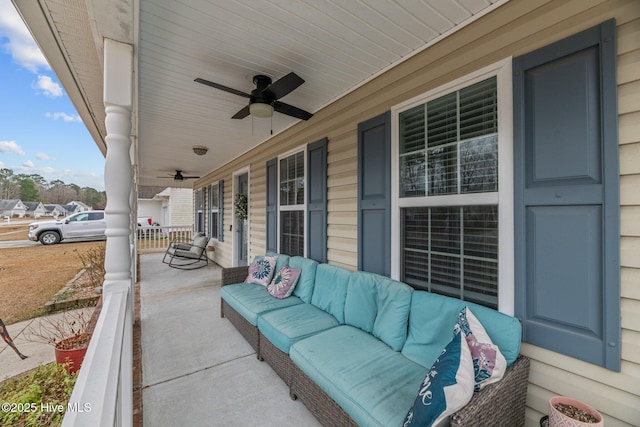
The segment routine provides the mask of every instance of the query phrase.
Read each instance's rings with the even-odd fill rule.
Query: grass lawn
[[[105,241],[92,242],[65,243],[47,246],[39,245],[22,248],[0,248],[0,317],[7,325],[44,314],[44,304],[82,269],[82,263],[78,256],[78,252],[83,253],[95,247],[105,246]],[[5,225],[0,228],[0,238],[8,236],[15,236],[12,240],[25,240],[28,225],[22,225],[25,233],[5,234],[10,226]]]

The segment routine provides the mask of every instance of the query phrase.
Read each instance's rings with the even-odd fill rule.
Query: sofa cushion
[[[511,365],[519,355],[521,339],[521,327],[518,320],[495,310],[469,302],[424,291],[413,291],[409,322],[409,329],[407,339],[402,349],[402,354],[413,361],[426,367],[430,367],[451,338],[451,332],[457,320],[459,311],[466,306],[470,308],[485,328],[493,343],[497,345],[507,361],[507,366]]]
[[[406,416],[403,427],[414,426],[426,426],[439,425],[443,422],[448,423],[449,416],[466,405],[472,398],[474,391],[474,370],[470,351],[466,340],[460,329],[456,328],[457,330],[453,338],[443,350],[425,377],[419,389],[413,405]]]
[[[313,292],[316,273],[316,269],[318,265],[316,261],[298,256],[294,256],[289,259],[289,265],[294,268],[298,268],[302,269],[298,282],[294,291],[294,295],[298,297],[306,303],[310,303]]]
[[[267,292],[273,296],[280,299],[289,297],[293,292],[297,283],[301,270],[293,268],[287,265],[283,265],[281,269],[276,272],[271,282],[267,287]]]
[[[310,304],[300,304],[293,306],[268,312],[259,316],[258,321],[258,327],[261,333],[274,345],[283,352],[288,354],[291,345],[298,340],[305,338],[318,332],[339,325],[338,321],[330,314]]]
[[[317,268],[313,294],[310,303],[334,316],[340,323],[344,323],[344,307],[348,284],[351,273],[350,271],[340,267],[327,264],[319,264]]]
[[[372,333],[377,312],[375,279],[376,274],[358,271],[351,273],[345,301],[345,323],[358,328],[368,333]]]
[[[332,398],[361,426],[400,426],[415,397],[415,394],[428,369],[405,358],[398,352],[392,350],[384,343],[373,336],[355,327],[344,325],[340,325],[311,336],[292,344],[290,351],[290,358],[298,367]]]
[[[240,283],[221,287],[221,298],[225,300],[229,305],[246,319],[252,325],[257,326],[258,318],[260,314],[272,310],[291,306],[304,303],[298,298],[294,296],[283,299],[279,299],[272,296],[267,292],[265,287],[261,285],[249,283]]]
[[[273,252],[268,252],[267,251],[266,256],[277,256],[277,262],[275,267],[275,271],[278,272],[284,265],[288,265],[290,259],[289,255],[284,254],[280,254]]]
[[[377,285],[377,299],[378,311],[373,328],[373,334],[381,340],[388,344],[393,350],[400,351],[404,345],[407,335],[409,314],[411,305],[411,296],[413,292],[413,288],[405,284],[379,275],[376,279]]]
[[[345,302],[345,323],[359,328],[366,332],[371,333],[395,350],[400,351],[404,344],[407,334],[407,327],[413,289],[405,284],[376,274],[365,272],[355,272],[351,274]]]
[[[248,275],[244,282],[251,283],[259,284],[266,287],[271,282],[277,261],[277,256],[256,256],[248,269]]]

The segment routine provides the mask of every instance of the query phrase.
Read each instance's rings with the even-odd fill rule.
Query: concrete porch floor
[[[220,268],[215,266],[189,271],[178,270],[161,263],[162,254],[145,254],[140,257],[140,278],[143,422],[146,427],[165,426],[245,426],[249,425],[272,426],[316,426],[320,425],[301,402],[291,400],[287,386],[266,363],[258,361],[255,353],[228,320],[220,317]]]

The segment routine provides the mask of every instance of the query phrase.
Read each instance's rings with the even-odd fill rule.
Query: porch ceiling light
[[[195,154],[200,156],[204,155],[208,152],[208,148],[203,146],[194,146],[192,149]]]
[[[250,114],[256,117],[263,118],[268,118],[272,116],[274,110],[272,105],[265,103],[255,102],[250,104],[249,111],[250,109]]]

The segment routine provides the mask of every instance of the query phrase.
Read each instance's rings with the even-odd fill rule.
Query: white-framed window
[[[306,207],[305,202],[306,198],[305,187],[305,149],[300,150],[278,158],[278,183],[279,193],[278,197],[279,235],[278,249],[279,253],[295,256],[305,256],[305,217]]]
[[[209,185],[209,197],[208,201],[209,213],[209,237],[212,238],[219,239],[218,233],[220,228],[219,225],[220,218],[219,215],[220,207],[220,203],[219,186],[217,182],[213,184]]]
[[[507,59],[407,102],[393,109],[392,178],[392,276],[416,288],[458,298],[513,313],[513,209],[511,60]]]
[[[196,232],[205,232],[204,228],[205,224],[204,222],[205,218],[205,200],[206,196],[205,194],[206,190],[204,187],[194,191],[194,200],[195,210],[194,227]]]

